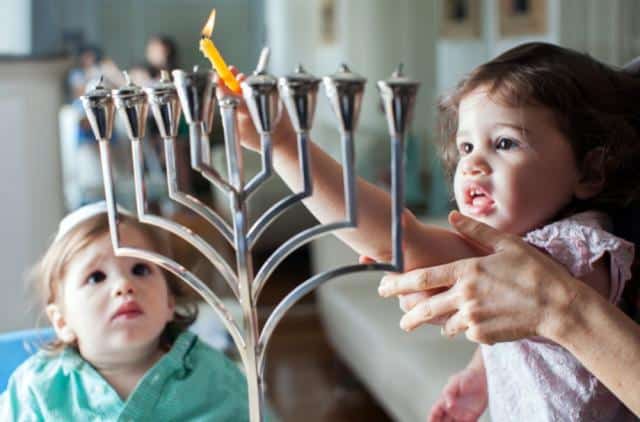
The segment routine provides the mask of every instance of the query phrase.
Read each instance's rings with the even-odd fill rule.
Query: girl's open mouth
[[[481,186],[476,184],[465,186],[464,194],[465,198],[465,204],[471,214],[481,216],[489,214],[494,208],[495,202],[489,194],[487,190]]]

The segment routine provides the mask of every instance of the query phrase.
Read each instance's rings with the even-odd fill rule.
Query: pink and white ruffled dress
[[[557,344],[542,338],[531,338],[523,340],[481,346],[487,375],[489,395],[489,408],[494,422],[512,421],[602,421],[636,420],[622,403],[566,350]],[[545,251],[568,269],[577,279],[591,272],[594,263],[607,254],[610,268],[610,286],[609,301],[617,304],[627,280],[631,278],[630,270],[634,255],[634,245],[607,232],[609,221],[605,214],[589,211],[561,220],[529,233],[524,237],[525,241]]]

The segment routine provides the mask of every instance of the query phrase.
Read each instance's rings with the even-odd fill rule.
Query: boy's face
[[[164,275],[157,266],[132,258],[114,256],[109,234],[106,233],[74,256],[69,263],[58,296],[64,327],[76,337],[81,355],[90,360],[118,360],[136,351],[141,352],[157,347],[159,337],[168,322],[172,319],[174,311],[174,300],[168,289]],[[149,250],[153,245],[137,230],[123,223],[120,227],[122,245]]]
[[[460,158],[455,172],[454,187],[456,201],[461,212],[500,230],[521,235],[545,223],[571,201],[579,183],[579,174],[569,141],[557,130],[552,112],[542,107],[528,106],[516,108],[501,105],[490,98],[485,88],[481,87],[466,95],[460,103],[457,145]]]

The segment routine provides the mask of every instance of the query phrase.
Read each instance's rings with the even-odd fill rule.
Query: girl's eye
[[[96,284],[101,282],[105,280],[106,279],[106,275],[104,272],[100,271],[94,271],[94,272],[90,274],[87,278],[86,282],[89,284]]]
[[[142,263],[137,263],[132,267],[131,271],[133,275],[141,277],[144,277],[152,273],[150,266],[148,264]]]
[[[495,148],[499,149],[508,150],[513,148],[517,146],[517,142],[509,138],[499,138]]]
[[[461,155],[465,155],[471,153],[473,150],[473,144],[472,144],[468,142],[464,142],[459,144],[458,148]]]

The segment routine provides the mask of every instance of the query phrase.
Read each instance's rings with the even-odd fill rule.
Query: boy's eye
[[[500,149],[507,150],[513,148],[517,146],[517,142],[509,138],[499,138],[495,148]]]
[[[151,269],[149,265],[144,263],[138,263],[133,266],[131,270],[132,274],[136,276],[143,277],[148,275],[151,274]]]
[[[101,282],[105,280],[106,279],[106,275],[104,272],[100,271],[94,271],[94,272],[90,274],[87,278],[86,282],[89,284],[96,284]]]
[[[472,144],[468,142],[463,142],[459,144],[458,147],[460,154],[465,155],[471,153],[473,150],[473,144]]]

